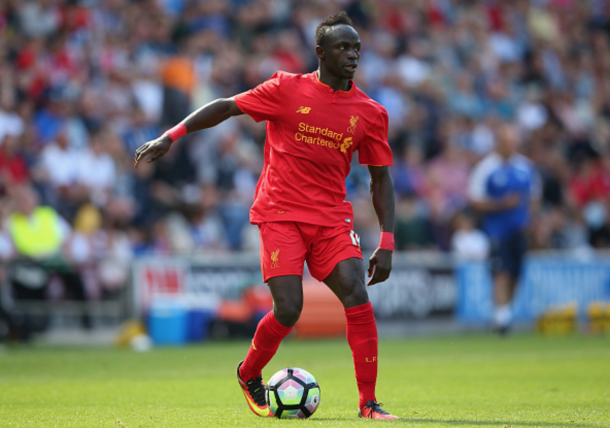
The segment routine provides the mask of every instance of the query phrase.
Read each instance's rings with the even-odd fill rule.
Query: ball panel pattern
[[[316,410],[320,403],[320,388],[315,378],[308,371],[298,368],[288,368],[279,371],[271,377],[268,383],[266,396],[269,407],[271,411],[276,417],[284,419],[307,418],[311,416]]]
[[[288,369],[283,369],[274,374],[268,383],[268,386],[274,386],[278,384],[279,382],[288,376]]]

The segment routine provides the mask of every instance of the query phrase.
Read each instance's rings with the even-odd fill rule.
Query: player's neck
[[[512,159],[515,154],[516,153],[510,153],[502,152],[498,151],[498,153],[504,162],[508,162]]]
[[[331,88],[336,91],[343,90],[341,91],[346,91],[350,89],[350,79],[345,79],[339,78],[335,76],[323,67],[319,67],[316,72],[320,81]]]

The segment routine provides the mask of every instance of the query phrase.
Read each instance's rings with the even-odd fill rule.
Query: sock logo
[[[377,356],[376,358],[375,356],[370,358],[368,357],[365,358],[365,362],[370,363],[377,362]]]

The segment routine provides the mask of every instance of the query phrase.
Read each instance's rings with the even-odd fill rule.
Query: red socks
[[[271,310],[258,324],[253,340],[247,355],[240,369],[240,376],[242,380],[246,382],[251,379],[260,376],[264,367],[265,367],[275,354],[281,342],[290,332],[293,328],[284,326],[277,321]]]
[[[347,325],[347,340],[352,351],[354,363],[356,380],[359,391],[359,408],[363,407],[368,401],[375,400],[375,390],[377,374],[378,340],[376,325],[372,304],[368,303],[345,309]],[[244,382],[261,375],[263,369],[275,354],[281,342],[291,331],[293,327],[286,327],[279,323],[271,310],[259,323],[255,335],[245,360],[240,369],[240,377]]]
[[[347,340],[352,352],[354,363],[356,380],[359,391],[359,408],[361,408],[370,400],[376,400],[375,395],[375,390],[378,364],[377,360],[378,354],[378,338],[373,308],[370,302],[368,303],[345,309],[345,313],[347,322]]]

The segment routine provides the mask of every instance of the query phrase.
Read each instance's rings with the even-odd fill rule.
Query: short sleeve
[[[467,192],[468,198],[472,201],[478,202],[486,200],[488,198],[487,185],[489,178],[498,165],[498,161],[492,157],[487,157],[477,164],[472,171],[469,180]]]
[[[382,166],[389,166],[393,165],[392,152],[388,142],[388,115],[385,109],[382,108],[376,119],[367,130],[365,137],[359,148],[359,163],[363,165]]]
[[[252,89],[243,93],[239,94],[234,97],[236,103],[240,110],[253,118],[256,122],[260,122],[264,120],[272,120],[276,118],[281,107],[280,85],[283,73],[278,71],[269,79],[263,83]]]
[[[482,165],[478,165],[471,174],[468,185],[468,189],[467,193],[470,200],[478,202],[483,201],[487,198],[486,191],[486,182],[488,175]]]

